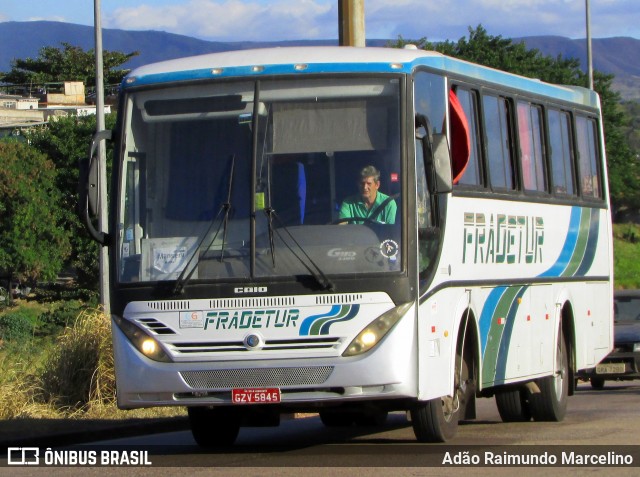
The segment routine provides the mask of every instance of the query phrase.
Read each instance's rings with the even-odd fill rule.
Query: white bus
[[[283,413],[317,412],[326,426],[380,425],[391,411],[407,411],[419,442],[441,442],[454,438],[459,420],[474,419],[476,397],[495,397],[503,421],[563,420],[578,370],[595,366],[612,348],[612,260],[610,215],[599,96],[580,87],[556,86],[417,49],[327,47],[323,48],[283,48],[219,53],[158,63],[136,69],[123,80],[117,129],[96,134],[93,146],[107,137],[116,142],[108,233],[94,229],[90,219],[95,200],[96,158],[85,169],[85,219],[90,233],[110,250],[111,303],[118,406],[125,409],[159,406],[186,406],[195,440],[203,447],[233,444],[241,426],[277,425]]]

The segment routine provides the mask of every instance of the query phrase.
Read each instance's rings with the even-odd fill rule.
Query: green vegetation
[[[615,288],[630,289],[636,289],[640,288],[640,268],[638,264],[638,257],[640,257],[640,225],[634,224],[614,224],[613,228],[614,242],[614,270]]]
[[[37,58],[16,59],[11,62],[12,68],[8,73],[0,73],[0,82],[12,84],[41,84],[53,82],[74,81],[82,81],[86,86],[95,85],[95,53],[93,49],[85,51],[80,47],[63,42],[61,48],[46,46],[42,47]],[[104,80],[106,84],[119,84],[128,71],[117,68],[134,56],[138,56],[138,51],[126,54],[104,50],[103,55],[104,73]]]
[[[121,418],[170,416],[184,414],[182,408],[132,411],[118,411],[115,402],[115,378],[111,338],[110,321],[99,309],[87,307],[79,302],[56,302],[43,306],[21,300],[17,306],[0,314],[0,336],[4,337],[0,344],[0,419],[30,418]],[[75,307],[75,318],[66,326],[62,325],[69,317]]]
[[[55,183],[56,171],[53,163],[44,154],[25,144],[12,141],[0,142],[0,245],[0,269],[9,275],[9,290],[11,288],[13,277],[23,281],[41,279],[54,280],[62,267],[69,250],[69,235],[61,223],[61,209],[59,205],[60,192]]]
[[[55,167],[56,173],[55,182],[60,194],[58,202],[60,213],[60,223],[69,233],[70,252],[64,265],[75,272],[79,287],[86,290],[98,291],[98,268],[99,246],[88,235],[77,214],[78,198],[77,190],[79,178],[78,159],[87,156],[92,137],[96,129],[96,117],[91,115],[81,117],[73,116],[61,118],[51,123],[46,127],[32,129],[26,135],[32,147],[48,157]],[[117,117],[113,112],[105,117],[106,128],[113,128]],[[113,144],[108,142],[107,153],[108,172],[110,170],[113,153]]]

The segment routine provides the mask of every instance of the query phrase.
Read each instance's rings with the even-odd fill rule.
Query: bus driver
[[[390,224],[394,224],[396,214],[397,206],[393,198],[379,191],[380,183],[380,173],[373,165],[368,165],[361,170],[360,175],[360,179],[358,185],[360,193],[346,198],[341,206],[339,214],[339,219],[345,219],[344,222],[363,223],[363,221],[352,220],[346,220],[351,218],[355,219],[359,218],[368,219],[377,223]]]

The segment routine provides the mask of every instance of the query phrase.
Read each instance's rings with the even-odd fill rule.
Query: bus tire
[[[240,425],[240,417],[238,413],[228,408],[188,407],[188,415],[192,434],[197,444],[201,447],[210,449],[213,448],[233,445],[236,440],[239,433]]]
[[[553,376],[549,376],[536,380],[540,392],[532,393],[529,398],[532,416],[537,421],[562,421],[565,417],[568,399],[569,383],[569,364],[566,345],[563,333],[559,332],[556,354],[556,372]]]
[[[411,410],[411,417],[412,425],[416,439],[420,442],[433,443],[446,442],[454,438],[457,432],[458,422],[458,412],[450,412],[447,407],[451,405],[452,398],[448,397],[443,397],[417,403]]]
[[[497,408],[503,422],[527,422],[531,420],[532,416],[531,411],[527,397],[526,391],[518,388],[508,389],[496,392],[495,397]]]
[[[472,387],[468,386],[471,382],[467,357],[463,357],[457,354],[456,361],[456,371],[461,363],[461,374],[454,370],[454,396],[445,396],[431,400],[417,402],[410,412],[413,430],[418,441],[431,443],[446,442],[454,438],[457,432],[458,424],[465,412],[465,407],[469,399],[469,393],[474,392]]]

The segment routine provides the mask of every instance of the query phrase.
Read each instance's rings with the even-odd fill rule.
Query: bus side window
[[[416,169],[417,191],[418,238],[418,250],[419,254],[418,258],[419,276],[423,278],[433,260],[434,255],[436,251],[437,237],[436,229],[433,223],[431,199],[429,193],[429,189],[427,179],[427,172],[425,166],[422,145],[420,140],[416,140]]]
[[[574,179],[572,163],[571,126],[571,118],[568,112],[550,108],[547,111],[547,115],[549,142],[549,152],[551,165],[552,179],[552,189],[555,194],[568,195],[572,196],[575,195]]]
[[[576,129],[577,147],[579,159],[580,182],[581,192],[583,197],[594,198],[602,198],[602,193],[600,171],[598,166],[599,158],[597,139],[597,125],[594,119],[578,115],[576,118]]]
[[[453,185],[457,183],[464,174],[469,164],[471,144],[470,145],[469,122],[455,92],[451,88],[449,95],[450,141],[450,149],[452,164]]]
[[[518,127],[518,136],[520,148],[520,161],[524,190],[529,191],[545,192],[548,191],[546,178],[545,163],[543,153],[543,148],[542,109],[539,105],[532,104],[526,101],[518,101],[517,105]]]
[[[464,169],[454,173],[454,185],[484,187],[484,183],[482,169],[478,128],[477,92],[458,87],[450,92],[450,115],[452,119],[451,140],[452,156],[463,154],[461,150],[467,149],[466,153],[468,157]],[[453,97],[457,97],[459,109],[454,105]],[[461,127],[456,127],[453,123],[459,121]]]
[[[510,114],[509,101],[504,97],[487,94],[483,96],[483,116],[485,128],[490,181],[492,189],[505,190],[514,190],[516,186],[514,178],[514,169],[512,159],[510,128]]]

